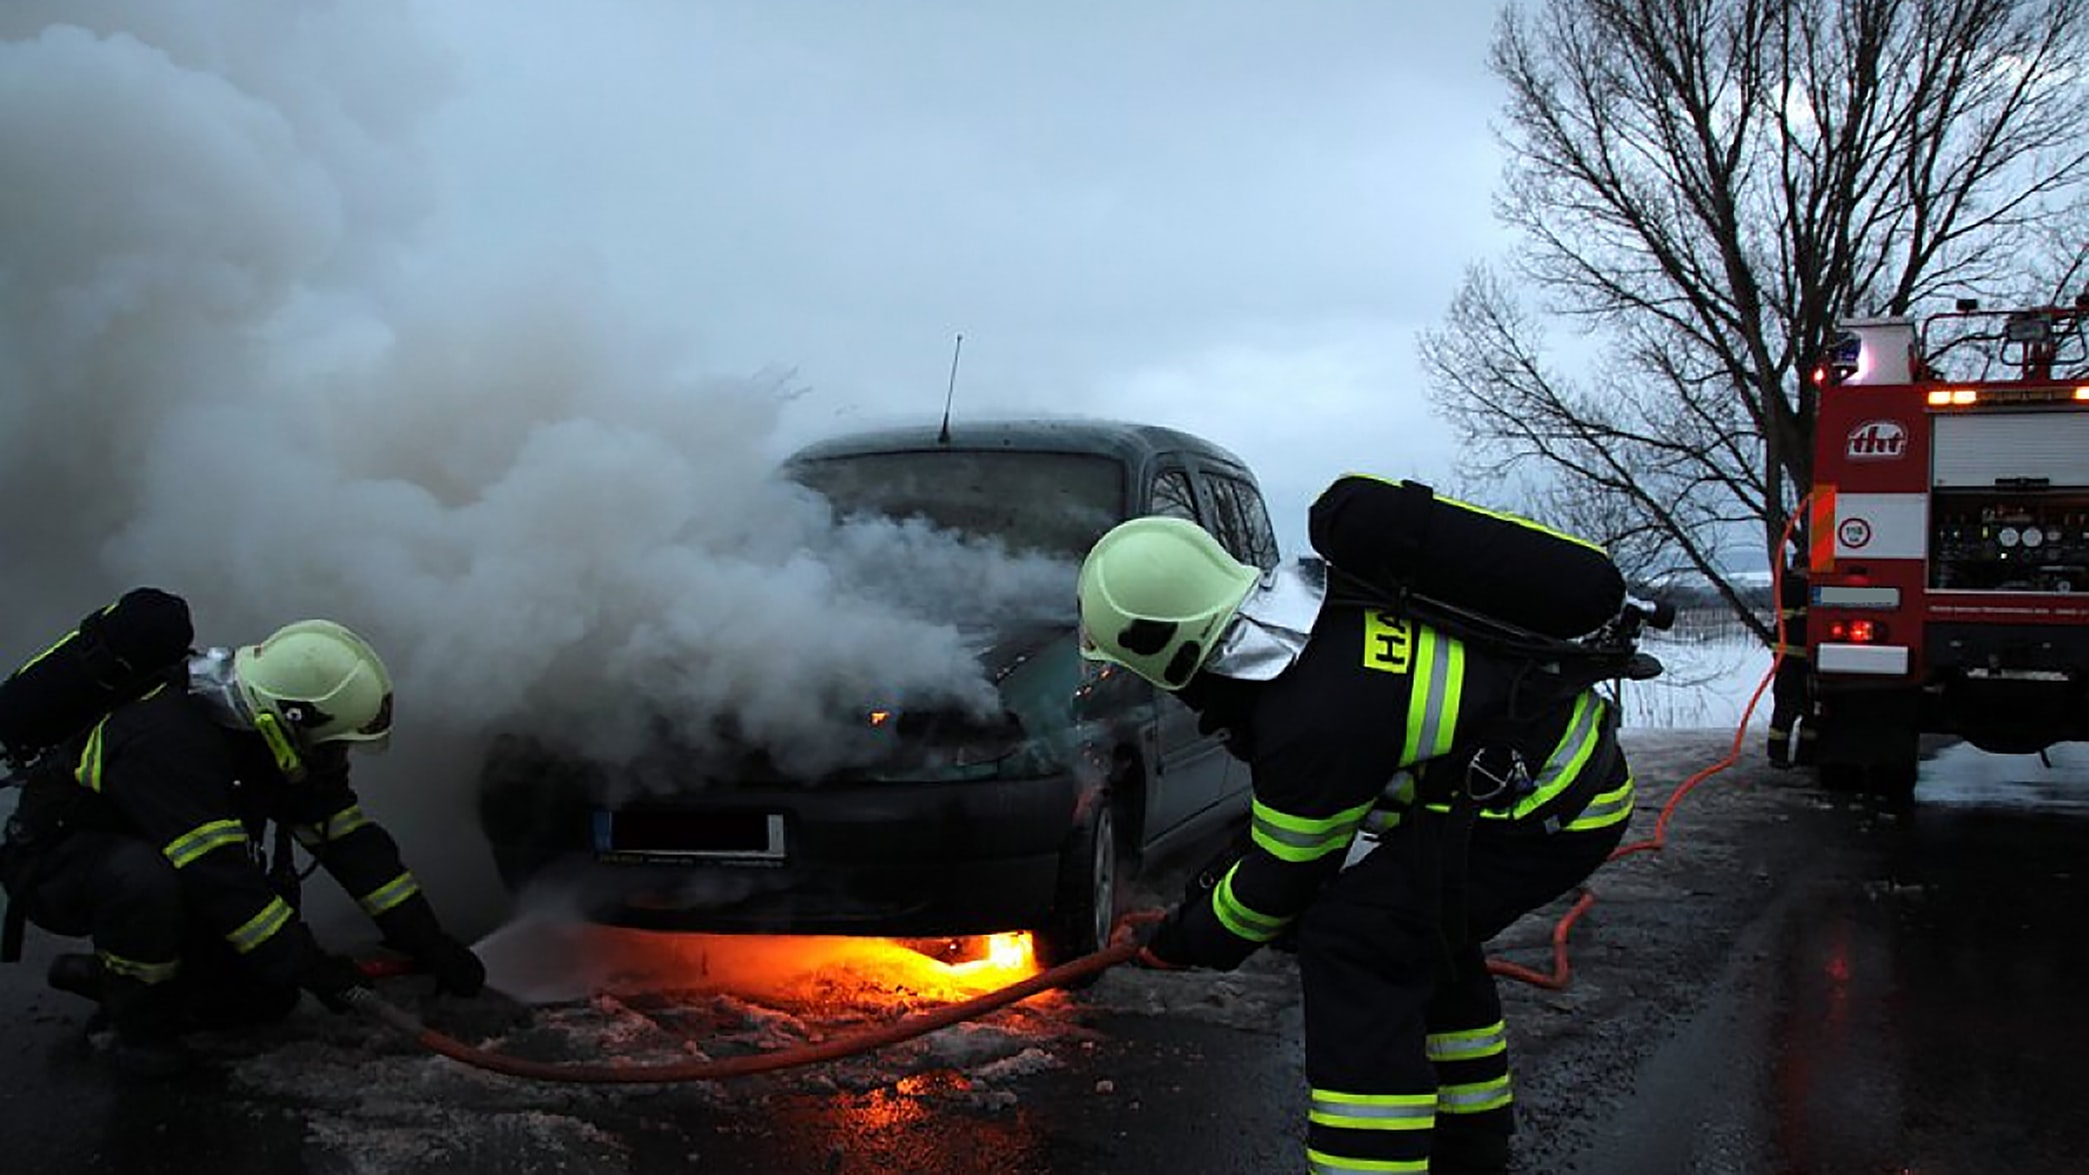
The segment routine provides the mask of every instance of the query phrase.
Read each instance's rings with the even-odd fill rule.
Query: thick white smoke
[[[473,764],[458,748],[491,729],[516,725],[625,746],[641,712],[661,705],[814,757],[837,711],[866,700],[982,703],[989,694],[957,630],[919,605],[960,588],[982,609],[1065,607],[1071,569],[892,526],[836,527],[821,500],[772,477],[785,380],[691,378],[673,341],[632,337],[584,270],[518,249],[502,274],[439,273],[415,258],[434,192],[415,139],[417,121],[443,99],[445,67],[396,0],[258,5],[227,0],[9,0],[0,14],[0,596],[0,650],[16,661],[127,586],[148,582],[188,596],[204,643],[243,643],[292,618],[329,615],[364,631],[385,653],[399,682],[400,748],[383,773],[435,774],[442,794],[462,800]]]

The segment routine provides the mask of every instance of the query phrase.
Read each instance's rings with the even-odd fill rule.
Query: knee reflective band
[[[1426,1044],[1428,1059],[1434,1062],[1459,1061],[1504,1054],[1507,1046],[1505,1022],[1499,1020],[1490,1025],[1475,1029],[1428,1035]]]
[[[335,813],[321,823],[295,826],[292,833],[299,843],[307,849],[342,839],[370,823],[357,805],[352,805]]]
[[[174,978],[179,972],[180,962],[179,958],[163,962],[143,962],[126,958],[99,948],[95,953],[105,969],[111,974],[128,977],[146,985],[155,985]]]
[[[1345,1093],[1315,1089],[1311,1091],[1309,1121],[1321,1125],[1345,1129],[1390,1130],[1426,1130],[1433,1126],[1436,1102],[1435,1094],[1365,1094]]]
[[[1509,1074],[1503,1073],[1499,1077],[1479,1082],[1440,1086],[1436,1096],[1436,1107],[1439,1112],[1448,1115],[1482,1113],[1509,1105],[1513,1101]]]
[[[357,900],[364,913],[374,917],[392,909],[421,891],[411,872],[406,871]]]
[[[287,925],[294,916],[290,907],[280,899],[271,899],[253,918],[225,936],[227,942],[240,954],[250,953]]]
[[[174,839],[161,848],[161,852],[176,869],[184,868],[211,851],[229,845],[245,845],[246,839],[242,825],[238,820],[224,819],[205,823]]]
[[[1365,818],[1377,801],[1373,800],[1327,817],[1303,817],[1282,812],[1256,800],[1251,806],[1251,837],[1253,842],[1280,860],[1293,863],[1311,862],[1346,848]]]

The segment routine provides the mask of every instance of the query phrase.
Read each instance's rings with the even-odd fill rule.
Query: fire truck
[[[2054,743],[2089,739],[2089,356],[2089,292],[2072,305],[1987,312],[1971,301],[1923,320],[1880,318],[1846,321],[1813,378],[1819,387],[1813,495],[1807,526],[1808,601],[1805,643],[1810,657],[1814,762],[1825,787],[1903,796],[1914,787],[1920,735],[1945,733],[1997,754],[2041,753]],[[1964,379],[1947,376],[1946,361],[1969,369]]]

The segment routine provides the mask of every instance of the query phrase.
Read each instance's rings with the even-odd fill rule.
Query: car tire
[[[1039,960],[1054,967],[1094,953],[1106,947],[1118,913],[1121,862],[1117,837],[1115,805],[1105,796],[1070,834],[1060,858],[1057,887],[1050,922],[1039,936]],[[1069,986],[1085,986],[1096,979],[1092,976]]]

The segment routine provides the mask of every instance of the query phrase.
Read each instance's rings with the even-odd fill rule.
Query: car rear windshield
[[[1053,452],[948,450],[853,455],[800,463],[792,469],[793,478],[824,495],[843,515],[869,512],[896,519],[922,517],[939,527],[974,536],[999,538],[1013,551],[1036,551],[1078,559],[1123,515],[1125,495],[1121,462],[1102,456]]]

